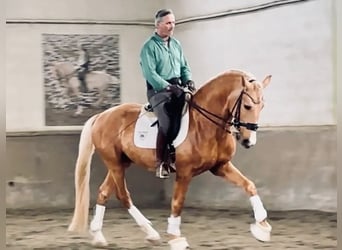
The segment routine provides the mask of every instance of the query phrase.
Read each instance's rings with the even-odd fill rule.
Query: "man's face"
[[[163,38],[172,36],[173,34],[174,29],[175,25],[175,18],[173,14],[169,14],[169,15],[164,16],[160,22],[158,23],[156,28],[157,30],[157,34],[161,37]]]

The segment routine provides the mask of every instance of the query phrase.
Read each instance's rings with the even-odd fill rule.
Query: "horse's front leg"
[[[75,117],[76,117],[82,114],[83,110],[82,102],[83,98],[82,94],[79,90],[79,85],[76,85],[77,82],[73,82],[73,86],[72,84],[69,89],[70,93],[70,97],[75,100],[76,110],[73,115]]]
[[[76,110],[74,114],[72,115],[75,117],[79,116],[83,113],[82,98],[83,100],[82,95],[77,89],[73,89],[76,100]]]
[[[101,89],[99,91],[99,96],[98,100],[92,105],[96,108],[100,108],[101,104],[102,104],[105,98],[105,91]]]
[[[181,222],[181,214],[184,203],[187,190],[192,177],[190,176],[179,176],[177,173],[174,186],[171,207],[171,214],[168,220],[168,225],[167,232],[171,238],[168,242],[172,250],[184,250],[189,248],[189,245],[185,237],[181,237],[181,232],[180,228]]]
[[[254,183],[245,176],[229,161],[225,164],[214,168],[210,170],[214,175],[222,177],[227,180],[244,189],[246,193],[250,196],[250,201],[253,209],[256,222],[255,224],[251,224],[250,228],[252,233],[254,237],[261,241],[270,241],[270,234],[272,227],[268,224],[267,220],[267,212],[263,205],[262,201],[257,193],[257,190]]]

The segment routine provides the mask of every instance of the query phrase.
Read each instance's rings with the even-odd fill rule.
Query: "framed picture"
[[[45,126],[76,126],[83,125],[86,120],[93,115],[111,107],[120,104],[120,88],[119,35],[87,34],[42,34],[44,91],[45,95]]]

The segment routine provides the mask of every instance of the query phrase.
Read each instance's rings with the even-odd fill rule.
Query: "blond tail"
[[[97,116],[95,115],[88,119],[83,128],[80,137],[78,158],[77,159],[75,171],[75,205],[73,217],[68,229],[68,231],[77,232],[83,232],[87,230],[89,211],[90,193],[89,189],[90,169],[91,164],[92,156],[94,152],[94,147],[91,136],[91,131],[92,125]]]

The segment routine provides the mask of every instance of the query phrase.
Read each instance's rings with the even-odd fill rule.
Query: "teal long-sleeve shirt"
[[[140,57],[140,64],[144,78],[151,84],[154,90],[158,91],[164,88],[170,84],[165,80],[168,80],[175,77],[179,77],[184,83],[191,79],[192,75],[191,74],[190,68],[185,58],[181,45],[179,41],[172,37],[171,37],[169,41],[168,46],[166,46],[164,40],[155,33],[150,39],[145,42],[141,50]]]

